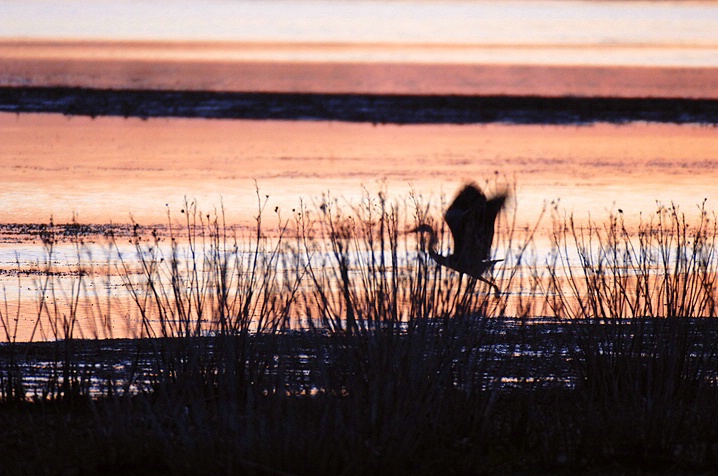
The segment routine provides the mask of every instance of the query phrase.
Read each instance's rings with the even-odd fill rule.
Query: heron
[[[482,275],[503,259],[490,259],[491,246],[493,241],[495,221],[498,214],[503,208],[508,197],[508,192],[502,192],[488,199],[476,183],[468,183],[458,194],[444,214],[444,220],[448,225],[452,235],[454,244],[453,253],[446,256],[439,254],[436,249],[438,243],[437,232],[428,224],[424,223],[409,231],[421,234],[429,233],[428,253],[430,257],[440,265],[450,268],[462,274],[466,274],[491,286],[498,296],[500,292],[498,286]]]

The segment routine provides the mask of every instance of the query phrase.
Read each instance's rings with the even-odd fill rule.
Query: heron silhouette
[[[409,232],[429,233],[428,253],[430,257],[440,265],[450,268],[460,273],[468,275],[491,286],[499,296],[500,292],[498,286],[482,275],[502,259],[489,259],[494,233],[495,221],[498,214],[504,207],[508,194],[504,192],[498,194],[489,199],[475,183],[469,183],[461,190],[444,214],[444,219],[450,228],[454,244],[453,253],[446,256],[439,254],[436,249],[438,242],[437,232],[428,224],[421,224]]]

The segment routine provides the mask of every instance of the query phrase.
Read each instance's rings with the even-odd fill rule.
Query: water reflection
[[[653,2],[513,1],[505,2],[471,1],[376,2],[372,1],[298,0],[236,2],[183,0],[169,8],[145,1],[126,1],[76,2],[72,9],[50,4],[14,1],[5,3],[0,31],[5,38],[27,38],[117,40],[187,40],[311,44],[323,43],[336,44],[357,43],[401,45],[457,45],[473,47],[480,53],[462,52],[460,62],[507,62],[545,61],[554,64],[647,64],[716,66],[715,56],[708,53],[718,45],[718,34],[715,29],[718,8],[710,2]],[[438,55],[427,47],[415,58],[410,49],[395,48],[378,52],[380,57],[340,52],[342,61],[362,59],[377,61],[388,55],[390,60],[434,62],[455,61],[449,48]],[[285,50],[289,60],[332,60],[331,50],[306,58],[299,49],[296,54]],[[280,59],[269,48],[261,60]],[[696,47],[705,49],[696,57]],[[491,51],[496,46],[502,47],[501,52]]]

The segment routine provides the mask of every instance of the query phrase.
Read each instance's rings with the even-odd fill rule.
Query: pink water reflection
[[[132,119],[0,114],[0,204],[0,223],[70,222],[73,218],[82,223],[128,223],[131,217],[143,226],[167,222],[168,211],[176,222],[184,222],[185,197],[197,201],[199,210],[212,214],[223,205],[228,223],[253,225],[259,203],[254,181],[259,186],[259,200],[266,202],[264,226],[276,226],[278,215],[286,219],[303,204],[315,209],[323,194],[330,193],[346,211],[366,194],[383,191],[411,214],[410,192],[439,208],[465,180],[511,182],[517,185],[514,201],[519,226],[532,225],[543,208],[560,198],[561,209],[583,223],[591,217],[600,221],[620,208],[630,225],[654,213],[657,201],[676,202],[690,214],[706,197],[708,210],[715,210],[714,202],[718,196],[718,135],[713,127],[648,124],[576,126],[452,125],[401,126],[318,122],[239,121],[194,119]],[[17,243],[5,235],[0,251],[1,284],[6,290],[10,317],[20,308],[21,339],[31,338],[38,310],[39,283],[32,273],[19,282],[13,274],[17,259],[25,270],[42,265],[46,253],[39,240]],[[138,334],[127,293],[121,282],[106,287],[101,276],[95,286],[110,299],[119,319],[105,332],[115,336]],[[77,260],[71,247],[58,256],[58,265],[72,272],[57,279],[70,290]],[[536,240],[538,261],[546,260],[550,221],[546,220]],[[87,244],[100,267],[107,256],[107,243]],[[92,336],[97,322],[94,317],[83,324],[87,336]],[[99,315],[93,300],[89,301],[88,316]],[[132,256],[132,247],[126,240],[122,244]],[[44,338],[53,338],[46,328]]]
[[[386,188],[391,197],[406,197],[411,189],[437,201],[442,194],[450,197],[461,183],[468,180],[484,181],[498,175],[516,183],[519,218],[529,221],[545,203],[559,198],[564,208],[582,216],[621,208],[630,216],[653,211],[656,201],[674,201],[687,207],[718,197],[718,135],[712,127],[647,124],[577,126],[451,125],[385,126],[320,122],[235,121],[191,119],[68,118],[56,115],[0,115],[0,130],[6,139],[0,145],[0,199],[4,205],[0,218],[4,222],[44,222],[53,216],[57,222],[70,221],[74,212],[81,222],[128,222],[130,216],[143,223],[165,222],[168,209],[181,210],[185,197],[196,200],[204,211],[223,205],[230,221],[245,222],[257,214],[256,180],[262,196],[269,195],[268,208],[289,211],[328,192],[349,201],[358,199],[364,192]]]

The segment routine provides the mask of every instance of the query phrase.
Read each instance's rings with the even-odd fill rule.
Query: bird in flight
[[[450,228],[454,244],[453,253],[446,256],[439,254],[436,249],[438,242],[437,233],[429,224],[421,224],[409,232],[428,233],[429,237],[428,249],[430,257],[439,264],[470,276],[491,286],[497,295],[501,294],[496,284],[483,276],[486,271],[492,268],[494,264],[502,259],[491,260],[490,255],[494,232],[495,221],[498,214],[504,207],[508,195],[505,191],[488,199],[476,184],[472,183],[466,185],[458,194],[444,214],[444,219]]]

